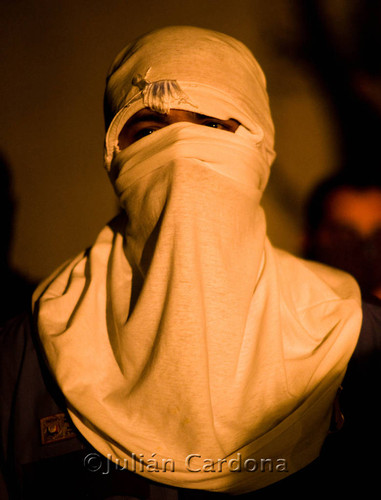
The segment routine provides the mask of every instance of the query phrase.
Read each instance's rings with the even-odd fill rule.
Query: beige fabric
[[[72,420],[87,440],[104,455],[131,465],[131,455],[144,458],[146,466],[136,471],[151,479],[175,486],[238,493],[254,490],[282,478],[316,459],[328,429],[333,400],[354,348],[361,325],[360,293],[354,280],[344,273],[298,259],[273,248],[266,236],[265,218],[259,201],[269,174],[272,137],[269,114],[262,123],[246,102],[249,120],[234,133],[183,122],[164,128],[119,152],[109,130],[107,143],[106,164],[127,219],[123,214],[103,229],[94,245],[41,285],[35,296],[40,335],[48,360],[66,399]],[[134,77],[134,72],[145,67],[139,57],[140,49],[154,76],[155,46],[168,34],[172,45],[173,30],[163,30],[139,45],[139,51],[133,51],[135,70],[119,67],[109,99],[119,101],[112,113],[129,112],[115,96]],[[258,108],[265,114],[264,81],[261,77],[256,92],[250,85],[258,64],[248,63],[238,81],[245,81],[239,89],[233,77],[232,102],[237,91],[242,102],[258,94]],[[226,53],[241,51],[229,38],[198,30],[182,29],[182,40],[189,35],[195,48],[197,36],[208,38],[210,50],[223,39]],[[240,473],[230,471],[229,460],[238,458],[250,468],[262,459],[283,460],[281,471],[251,471],[243,466]],[[172,96],[176,107],[196,101],[196,94]],[[222,77],[208,65],[209,80],[217,85]],[[175,80],[179,60],[174,67],[159,77]],[[215,473],[204,467],[207,459],[215,462]],[[163,459],[172,461],[174,469],[164,471]],[[154,459],[158,472],[149,471],[149,459]],[[142,107],[145,96],[140,94],[133,104]],[[231,117],[221,102],[220,116]],[[123,125],[114,120],[110,130]],[[145,43],[153,50],[150,61]],[[182,56],[189,62],[191,51]],[[179,89],[186,89],[179,77]],[[207,114],[198,101],[200,112]]]
[[[265,77],[260,67],[247,47],[237,40],[224,34],[193,27],[180,26],[167,28],[152,32],[130,44],[118,55],[110,70],[105,97],[106,124],[108,128],[105,162],[108,168],[116,148],[118,134],[128,118],[154,100],[148,96],[156,91],[160,93],[164,87],[163,82],[171,83],[176,82],[180,87],[181,92],[166,90],[164,107],[188,110],[222,119],[235,118],[254,134],[262,149],[268,165],[272,163],[274,156],[274,130],[269,107]],[[148,98],[144,100],[139,85],[139,77],[153,83],[150,89],[145,89]],[[130,84],[135,80],[137,85]]]

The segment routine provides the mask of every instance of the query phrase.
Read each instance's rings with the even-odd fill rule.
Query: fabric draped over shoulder
[[[175,27],[156,31],[135,42],[119,55],[109,74],[106,98],[109,128],[106,137],[105,164],[124,212],[102,230],[93,246],[41,285],[34,298],[40,335],[50,367],[67,400],[67,407],[76,427],[95,448],[115,462],[140,458],[142,466],[135,471],[149,478],[173,486],[234,493],[254,491],[304,467],[317,457],[328,431],[334,400],[361,328],[361,298],[356,282],[344,273],[294,257],[273,247],[266,236],[265,216],[260,203],[273,159],[273,130],[263,74],[249,50],[231,37],[199,28]],[[161,112],[174,108],[192,110],[221,119],[233,118],[242,123],[235,133],[188,123],[176,123],[155,132],[119,152],[116,139],[128,117],[149,104]],[[254,472],[243,464],[268,458],[282,470]],[[239,459],[243,465],[239,473],[233,473],[229,465]],[[209,472],[213,461],[216,473]]]

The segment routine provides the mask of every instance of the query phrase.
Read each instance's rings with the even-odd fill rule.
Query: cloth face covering
[[[234,60],[239,43],[219,34],[195,28],[163,29],[131,46],[113,68],[109,83],[116,108],[106,139],[106,165],[124,213],[105,227],[90,250],[74,259],[41,285],[34,298],[38,314],[38,327],[48,362],[65,396],[73,423],[91,444],[104,455],[148,478],[174,486],[235,493],[252,491],[276,481],[308,464],[317,457],[328,431],[333,401],[356,343],[361,324],[360,296],[356,283],[348,275],[317,264],[308,263],[273,248],[266,236],[266,224],[260,200],[269,175],[272,154],[271,117],[258,122],[261,112],[249,113],[252,102],[232,116],[235,87],[223,100],[212,67],[207,67],[210,74],[209,96],[216,94],[218,117],[235,118],[242,123],[235,133],[188,123],[176,123],[155,132],[119,152],[115,138],[128,117],[150,101],[156,109],[174,99],[176,107],[196,104],[200,113],[208,114],[203,106],[205,83],[193,93],[177,78],[178,51],[171,71],[160,73],[160,89],[165,78],[172,82],[169,100],[155,90],[154,80],[130,93],[129,82],[141,81],[135,73],[148,63],[155,73],[156,50],[167,53],[167,69],[175,40],[194,49],[195,68],[202,65],[197,59],[197,44],[208,40],[209,51],[218,56],[214,43]],[[262,112],[266,109],[263,78],[252,79],[256,62],[246,64],[246,79],[240,88],[254,88]],[[273,468],[280,464],[280,471],[254,469],[261,460],[272,459]],[[125,100],[118,98],[116,88],[123,89]],[[134,468],[133,457],[138,457],[140,466]],[[248,52],[246,47],[242,52],[249,62]],[[217,56],[217,77],[221,64]],[[164,52],[165,39],[171,41]]]

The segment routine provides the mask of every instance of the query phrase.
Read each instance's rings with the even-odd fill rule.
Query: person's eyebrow
[[[129,119],[127,123],[129,127],[141,122],[148,122],[167,123],[168,121],[168,116],[165,114],[160,114],[153,111],[148,111],[140,114],[138,113],[133,116]]]

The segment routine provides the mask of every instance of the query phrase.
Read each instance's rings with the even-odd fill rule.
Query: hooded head
[[[184,229],[185,221],[192,217],[194,224],[208,228],[208,240],[223,231],[226,238],[242,243],[242,239],[248,240],[248,235],[240,229],[244,221],[256,222],[255,230],[249,232],[258,247],[249,251],[256,256],[246,259],[252,270],[250,274],[256,279],[258,263],[262,258],[265,227],[263,215],[258,206],[261,195],[267,183],[274,155],[273,144],[274,133],[269,106],[264,74],[249,49],[240,42],[227,35],[196,27],[176,26],[163,28],[147,34],[134,41],[118,54],[108,74],[105,95],[105,118],[107,130],[105,144],[105,164],[122,207],[128,215],[126,238],[130,260],[139,267],[145,253],[150,255],[157,250],[156,239],[152,240],[153,231],[160,226],[160,233],[165,234],[171,209],[176,216],[176,238]],[[240,125],[233,133],[180,123],[156,132],[121,151],[119,147],[120,134],[129,126],[129,120],[140,111],[147,108],[159,114],[170,115],[175,110],[221,120],[233,120]],[[200,209],[200,199],[210,199],[209,208],[202,209],[209,214],[225,203],[228,214],[222,219],[222,213],[214,220],[204,220],[204,215],[195,215]],[[233,217],[239,217],[240,223],[227,223]],[[227,208],[227,199],[231,200],[231,208]],[[162,223],[163,214],[168,215]]]
[[[123,126],[132,115],[145,107],[165,114],[171,109],[187,110],[223,120],[235,119],[253,134],[257,143],[261,144],[267,165],[271,164],[275,155],[273,150],[274,132],[268,101],[264,74],[249,49],[239,41],[227,35],[196,27],[176,26],[159,29],[139,38],[122,50],[113,63],[108,75],[105,96],[105,121],[108,132],[106,139],[106,168],[110,167],[110,162],[117,148],[118,136]]]

